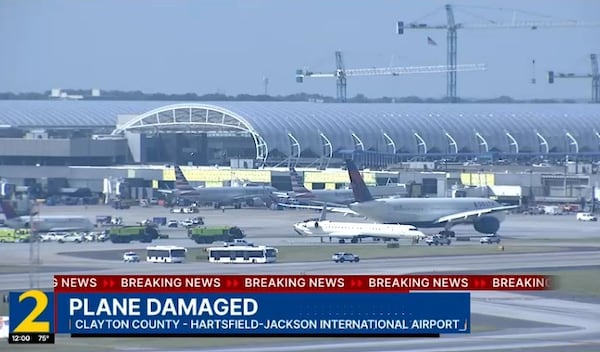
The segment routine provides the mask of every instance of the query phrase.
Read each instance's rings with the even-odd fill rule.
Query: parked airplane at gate
[[[17,214],[9,202],[2,201],[0,204],[6,218],[5,225],[15,229],[30,228],[32,218],[34,222],[33,225],[37,232],[43,232],[77,231],[92,231],[94,227],[93,223],[87,218],[83,216],[57,215],[38,215],[33,217],[29,216],[18,216]]]
[[[294,224],[294,229],[298,234],[303,236],[326,237],[331,237],[338,238],[340,243],[345,243],[345,240],[349,239],[351,243],[357,243],[360,239],[370,237],[384,239],[412,239],[415,243],[427,236],[414,226],[410,225],[368,223],[346,222],[337,222],[326,220],[325,215],[326,209],[324,208],[318,220],[308,220]]]
[[[252,205],[255,200],[259,199],[270,204],[274,198],[273,193],[278,190],[271,186],[264,186],[248,185],[236,187],[194,187],[189,184],[180,167],[176,165],[174,165],[176,178],[175,185],[175,190],[161,190],[161,192],[174,194],[177,198],[182,198],[201,203],[213,203],[217,208],[224,205],[232,205],[236,208],[241,208],[242,203]]]
[[[346,207],[327,207],[328,211],[354,215],[363,216],[382,224],[399,224],[410,225],[422,228],[445,228],[439,233],[446,236],[454,237],[455,233],[451,230],[454,225],[461,224],[472,224],[475,230],[484,234],[496,234],[500,227],[500,223],[505,219],[506,211],[519,206],[504,206],[492,200],[485,198],[390,198],[374,199],[365,184],[356,165],[350,160],[346,160],[347,167],[351,182],[355,201]],[[319,206],[287,205],[291,207],[323,209]]]

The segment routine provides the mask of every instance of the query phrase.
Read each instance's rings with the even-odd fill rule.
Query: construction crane
[[[555,71],[548,71],[548,83],[553,85],[555,78],[592,78],[592,103],[600,103],[600,76],[597,58],[597,54],[590,54],[591,68],[591,74],[558,73],[553,72]]]
[[[397,76],[405,74],[428,73],[442,73],[449,72],[450,68],[446,65],[428,66],[408,66],[398,67],[376,68],[364,68],[346,69],[343,62],[342,54],[339,50],[335,52],[336,66],[336,72],[314,72],[300,69],[296,71],[296,82],[301,83],[307,78],[336,78],[337,98],[338,102],[346,102],[347,96],[347,77],[360,76]],[[463,65],[455,65],[453,71],[479,71],[487,69],[485,64],[465,64]]]
[[[447,23],[439,25],[433,25],[422,23],[413,22],[406,24],[402,21],[397,21],[397,34],[402,35],[406,29],[423,29],[427,30],[438,29],[443,29],[447,30],[447,65],[450,69],[447,74],[447,97],[450,102],[457,102],[457,70],[452,70],[457,64],[457,29],[486,29],[509,28],[528,28],[535,30],[541,27],[595,27],[600,26],[600,23],[586,23],[572,20],[550,21],[517,21],[514,15],[512,22],[504,23],[498,23],[490,20],[490,23],[468,24],[455,22],[454,10],[452,4],[446,4],[445,8]]]

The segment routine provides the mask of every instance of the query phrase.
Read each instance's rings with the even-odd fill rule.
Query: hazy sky
[[[370,0],[162,0],[0,0],[0,91],[42,91],[54,88],[94,88],[173,93],[194,92],[200,94],[216,92],[234,95],[242,93],[259,94],[264,91],[263,76],[269,79],[268,92],[273,95],[306,92],[335,96],[335,80],[330,78],[312,78],[299,85],[294,76],[296,68],[308,68],[314,71],[334,71],[334,51],[342,50],[347,68],[446,64],[446,30],[408,30],[401,37],[395,33],[396,20],[410,22],[421,18],[429,24],[445,24],[444,1]],[[458,63],[486,63],[488,71],[458,73],[458,95],[464,97],[492,97],[507,95],[519,98],[590,98],[591,79],[565,79],[547,85],[546,72],[551,69],[561,72],[590,73],[589,53],[600,53],[600,27],[568,28],[458,30]],[[492,20],[509,22],[514,14],[508,8],[549,16],[541,17],[519,13],[517,19],[557,20],[568,19],[600,23],[600,0],[515,0],[483,1],[471,0],[454,3],[456,21],[471,24]],[[348,80],[348,96],[362,93],[370,97],[415,95],[423,97],[443,97],[446,92],[446,74],[414,74],[396,77],[353,77]],[[536,61],[535,70],[537,85],[530,84],[533,73],[532,60]],[[435,46],[427,44],[428,36],[439,44]]]

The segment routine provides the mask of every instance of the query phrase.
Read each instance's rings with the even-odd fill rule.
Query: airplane
[[[237,209],[241,208],[242,202],[252,206],[256,198],[269,203],[274,199],[273,193],[278,190],[271,186],[246,185],[235,187],[194,187],[190,185],[179,166],[174,165],[176,178],[175,185],[175,190],[159,190],[164,193],[170,193],[174,195],[178,198],[188,199],[192,201],[203,203],[213,203],[216,209],[224,205],[232,205]]]
[[[81,231],[88,232],[94,230],[94,224],[87,218],[83,216],[59,215],[37,215],[33,217],[28,215],[26,216],[19,216],[15,211],[10,203],[4,201],[0,203],[6,218],[5,223],[6,226],[16,229],[29,228],[31,224],[39,232]],[[34,223],[30,224],[33,218]]]
[[[313,203],[325,203],[346,206],[354,201],[353,191],[350,189],[337,189],[333,190],[327,189],[309,190],[302,183],[298,174],[295,169],[296,168],[290,167],[290,174],[292,186],[292,192],[287,193],[287,197],[300,202]],[[376,187],[369,187],[371,194],[376,198],[395,196],[406,194],[406,188],[399,186],[380,186]]]
[[[295,231],[301,236],[328,237],[338,238],[340,243],[345,243],[345,240],[349,239],[351,243],[357,243],[360,239],[368,237],[384,239],[412,239],[414,244],[427,236],[414,226],[408,225],[347,222],[337,222],[326,220],[325,216],[326,210],[326,204],[317,220],[312,219],[297,223],[293,225]]]
[[[328,211],[342,213],[346,215],[363,216],[376,222],[384,224],[399,224],[410,225],[420,228],[444,228],[439,234],[446,237],[455,237],[455,232],[450,229],[457,224],[471,224],[477,232],[487,235],[496,234],[500,227],[501,222],[505,219],[506,211],[519,206],[504,206],[492,200],[484,198],[388,198],[374,199],[365,184],[356,165],[350,160],[346,160],[347,167],[352,186],[355,202],[350,204],[346,207],[326,207]],[[287,205],[280,204],[283,206],[314,209],[323,209],[319,206]]]

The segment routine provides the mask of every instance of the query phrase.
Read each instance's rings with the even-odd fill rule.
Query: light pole
[[[533,205],[534,201],[533,182],[533,171],[531,168],[529,171],[530,176],[529,179],[529,202],[527,202],[531,205]]]
[[[39,220],[39,212],[36,201],[32,201],[30,205],[29,212],[29,241],[30,245],[29,262],[29,278],[30,288],[39,288],[39,282],[37,274],[37,269],[40,263],[40,256],[39,241],[37,229],[37,224]]]

